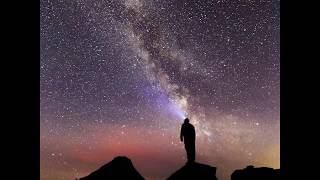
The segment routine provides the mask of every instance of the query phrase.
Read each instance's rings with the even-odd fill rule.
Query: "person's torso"
[[[193,126],[194,125],[192,125],[188,123],[189,124],[184,124],[184,138],[187,140],[194,140],[195,138],[195,130]]]

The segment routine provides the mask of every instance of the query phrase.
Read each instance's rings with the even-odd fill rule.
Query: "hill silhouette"
[[[204,180],[217,180],[216,175],[216,167],[213,167],[208,165],[202,164],[195,162],[191,163],[188,163],[184,166],[172,174],[167,180],[186,180],[184,179],[197,180],[199,179]]]
[[[114,159],[97,170],[93,172],[87,176],[79,179],[80,180],[107,180],[105,179],[112,180],[124,179],[137,180],[144,180],[144,179],[134,167],[130,159],[124,156],[119,156],[114,158]]]
[[[124,156],[118,156],[108,163],[104,165],[97,170],[93,172],[87,176],[79,179],[80,180],[116,180],[120,179],[141,180],[145,180],[140,174],[134,167],[130,159]],[[216,173],[217,168],[212,166],[195,162],[190,162],[185,165],[179,169],[167,178],[167,180],[186,180],[184,179],[193,180],[199,180],[197,179],[206,180],[217,180]],[[280,180],[280,169],[275,169],[267,167],[261,167],[257,168],[251,165],[243,169],[239,169],[234,171],[231,175],[231,180]]]
[[[280,178],[280,169],[276,169],[265,167],[255,168],[254,166],[250,165],[243,169],[239,170],[235,170],[231,175],[231,180],[255,180],[259,179],[260,180],[279,180]]]

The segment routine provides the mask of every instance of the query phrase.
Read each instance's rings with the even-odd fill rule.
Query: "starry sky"
[[[280,6],[280,0],[117,0],[40,0],[40,171],[41,180],[69,180],[85,176],[120,154],[129,157],[140,174],[150,180],[164,179],[186,163],[186,155],[183,144],[179,139],[180,128],[184,117],[188,117],[196,130],[196,161],[217,167],[217,177],[221,180],[227,180],[235,169],[243,168],[250,164],[256,166],[280,167]]]

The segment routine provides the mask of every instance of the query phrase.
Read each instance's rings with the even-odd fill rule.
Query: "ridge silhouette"
[[[144,180],[145,178],[141,176],[139,172],[135,169],[130,159],[124,156],[118,156],[108,163],[104,165],[100,168],[87,176],[79,179],[80,180],[118,180],[122,179],[131,180]],[[217,168],[212,166],[195,162],[189,162],[169,176],[166,180],[218,180],[216,174]],[[238,169],[234,171],[231,175],[231,180],[280,180],[280,169],[275,169],[267,167],[262,167],[256,168],[251,165],[243,169]]]
[[[205,164],[201,164],[196,162],[190,162],[192,163],[187,163],[186,165],[179,169],[167,178],[167,180],[186,180],[184,179],[197,180],[199,179],[204,180],[217,180],[216,175],[216,167],[213,167]]]
[[[103,180],[107,179],[114,180],[122,179],[139,180],[144,180],[144,179],[140,174],[134,167],[130,159],[124,156],[119,156],[114,158],[114,159],[97,170],[93,172],[87,176],[79,179],[80,180]]]
[[[280,169],[275,169],[267,167],[265,167],[255,168],[254,166],[250,165],[243,169],[241,169],[235,170],[231,175],[231,180],[280,180]]]

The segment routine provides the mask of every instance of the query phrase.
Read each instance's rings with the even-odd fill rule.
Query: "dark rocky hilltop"
[[[216,175],[216,167],[213,167],[208,165],[202,164],[195,162],[191,163],[188,163],[184,166],[172,174],[167,180],[186,180],[184,179],[193,180],[217,180]]]
[[[116,180],[121,179],[140,180],[144,180],[144,179],[140,174],[134,167],[130,159],[126,157],[122,156],[118,156],[111,161],[92,173],[85,177],[78,179],[81,180]]]
[[[140,174],[134,167],[130,159],[126,157],[122,156],[118,156],[108,163],[104,165],[97,170],[93,172],[87,176],[79,179],[80,180],[118,180],[122,179],[131,180],[145,180]],[[196,162],[188,163],[176,171],[166,179],[169,180],[217,180],[216,174],[217,168],[205,164],[201,164]],[[243,169],[239,169],[234,171],[231,175],[231,180],[280,180],[280,169],[275,169],[267,167],[255,167],[251,165]]]
[[[276,169],[265,167],[255,168],[255,167],[251,165],[252,166],[248,166],[245,168],[240,170],[236,170],[232,173],[231,178],[231,180],[279,180],[280,178],[280,169]]]

